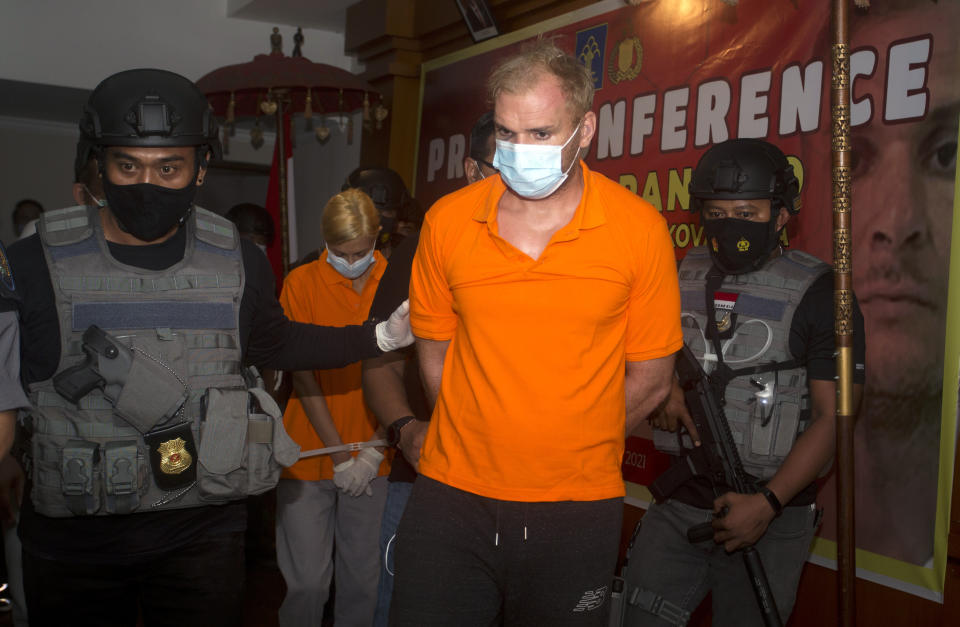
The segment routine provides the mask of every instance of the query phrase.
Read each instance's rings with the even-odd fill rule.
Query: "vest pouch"
[[[247,440],[249,395],[246,389],[225,389],[209,388],[204,398],[204,413],[199,451],[198,486],[201,500],[218,502],[245,497],[247,481],[245,463]]]
[[[299,460],[300,447],[288,435],[283,425],[282,414],[274,399],[263,388],[251,388],[249,392],[253,399],[248,432],[248,494],[259,494],[275,487],[279,479],[282,468],[291,466]]]
[[[148,432],[165,419],[173,416],[186,399],[187,388],[184,382],[172,368],[142,349],[134,348],[132,364],[118,393],[111,399],[114,403],[116,413],[142,433]],[[109,394],[112,386],[108,386],[104,392]]]
[[[779,464],[789,454],[798,433],[800,418],[800,411],[798,405],[788,402],[777,402],[772,416],[765,426],[759,416],[755,416],[751,423],[751,428],[748,448],[750,460],[760,462],[774,460]]]
[[[745,432],[746,438],[745,445],[742,449],[743,462],[748,471],[762,480],[768,480],[774,475],[789,453],[801,429],[801,410],[799,404],[790,398],[782,398],[777,400],[772,416],[764,425],[760,415],[755,411],[748,427]]]
[[[142,483],[141,456],[135,440],[108,442],[104,447],[102,471],[104,484],[104,503],[106,511],[112,514],[126,514],[134,512],[139,506],[139,494]]]
[[[62,491],[67,508],[75,515],[90,515],[96,513],[100,508],[100,500],[99,487],[96,481],[99,459],[97,443],[83,440],[69,440],[62,449],[60,466]]]

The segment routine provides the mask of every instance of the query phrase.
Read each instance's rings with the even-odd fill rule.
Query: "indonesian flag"
[[[715,309],[720,313],[727,313],[732,311],[738,299],[738,294],[729,292],[715,291],[714,298]]]
[[[276,237],[267,250],[267,256],[275,275],[278,294],[282,284],[283,276],[280,194],[279,141],[275,145],[265,207],[272,216],[275,226]],[[290,137],[291,119],[289,113],[285,113],[283,119],[284,155],[286,166],[288,221],[289,262],[293,263],[298,257],[297,248],[295,203],[294,189],[293,152]]]

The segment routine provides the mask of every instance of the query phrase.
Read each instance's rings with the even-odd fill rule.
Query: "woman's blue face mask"
[[[346,278],[351,279],[355,279],[361,276],[375,261],[374,252],[375,248],[373,248],[363,257],[351,263],[347,262],[345,259],[334,254],[328,247],[326,261],[339,273]]]

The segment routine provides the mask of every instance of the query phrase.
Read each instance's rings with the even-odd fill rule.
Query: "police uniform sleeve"
[[[833,305],[833,274],[828,272],[816,280],[808,289],[795,311],[790,330],[790,349],[795,359],[805,362],[809,379],[833,381],[836,375]],[[862,385],[865,380],[865,352],[864,319],[855,295],[853,301],[853,356],[854,364],[853,383]]]
[[[413,260],[416,252],[419,240],[419,233],[406,237],[392,253],[389,259],[387,267],[379,283],[369,314],[370,319],[377,321],[387,320],[392,312],[408,297]]]
[[[327,327],[294,322],[287,318],[275,295],[275,285],[270,267],[264,255],[251,243],[243,240],[241,244],[246,283],[241,303],[241,327],[241,332],[246,348],[244,357],[246,362],[261,368],[284,370],[306,370],[339,368],[354,362],[381,354],[375,335],[375,325],[370,323],[340,327]],[[246,326],[242,320],[250,320]]]

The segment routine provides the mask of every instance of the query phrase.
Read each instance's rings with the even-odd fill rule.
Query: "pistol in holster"
[[[62,396],[74,404],[78,404],[81,399],[95,389],[104,389],[108,386],[117,386],[117,392],[122,388],[133,361],[133,352],[94,324],[84,332],[82,339],[82,347],[86,356],[84,362],[66,369],[54,376],[53,381],[55,390]],[[115,398],[118,394],[109,394]]]

